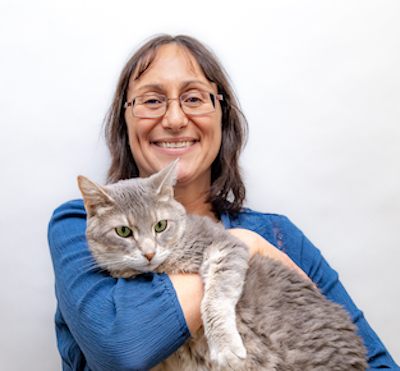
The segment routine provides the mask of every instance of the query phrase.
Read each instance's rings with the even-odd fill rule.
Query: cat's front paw
[[[212,362],[218,370],[223,371],[233,370],[237,371],[244,370],[246,355],[247,357],[247,352],[240,338],[239,337],[239,341],[233,342],[229,342],[219,347],[213,347],[210,351],[210,358]]]

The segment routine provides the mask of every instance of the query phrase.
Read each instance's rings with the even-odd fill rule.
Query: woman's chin
[[[197,187],[203,188],[205,186],[209,188],[211,181],[211,170],[212,169],[208,168],[204,171],[195,167],[186,165],[187,164],[178,162],[177,171],[177,186],[184,186],[186,187],[190,185],[195,185],[197,189]]]
[[[184,183],[190,177],[189,173],[190,173],[188,168],[183,162],[179,161],[177,165],[177,182],[180,183]]]

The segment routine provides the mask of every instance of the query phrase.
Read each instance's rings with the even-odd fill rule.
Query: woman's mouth
[[[154,144],[160,147],[165,148],[185,148],[194,145],[195,141],[183,141],[179,142],[155,142]]]

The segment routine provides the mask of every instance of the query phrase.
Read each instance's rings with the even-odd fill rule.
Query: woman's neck
[[[209,186],[207,190],[199,190],[198,187],[180,187],[178,183],[175,187],[175,199],[182,204],[185,208],[188,214],[196,214],[202,216],[208,216],[217,221],[217,219],[212,209],[212,205],[208,202],[209,190]]]

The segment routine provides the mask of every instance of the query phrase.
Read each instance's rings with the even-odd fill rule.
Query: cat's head
[[[148,178],[134,178],[120,181],[112,185],[101,186],[82,176],[78,176],[78,184],[84,199],[85,208],[87,212],[87,229],[86,234],[90,250],[98,265],[107,270],[115,277],[130,277],[139,273],[152,271],[164,262],[181,237],[184,230],[186,213],[184,207],[174,199],[174,186],[176,182],[176,160],[164,169]]]

